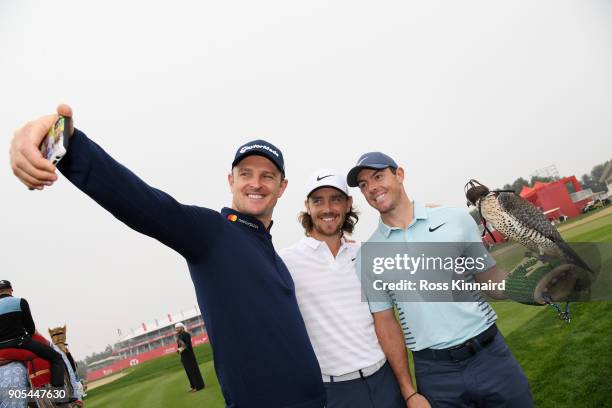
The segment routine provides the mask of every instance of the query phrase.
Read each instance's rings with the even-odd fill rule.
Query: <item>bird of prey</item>
[[[536,254],[539,259],[546,260],[553,258],[562,259],[592,273],[593,271],[563,239],[560,234],[541,211],[528,201],[520,197],[511,190],[491,190],[476,180],[472,179],[465,185],[465,191],[468,202],[478,208],[485,227],[487,222],[510,239],[518,242]]]

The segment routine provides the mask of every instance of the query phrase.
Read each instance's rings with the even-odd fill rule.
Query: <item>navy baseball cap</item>
[[[236,152],[235,157],[232,163],[232,168],[236,166],[240,161],[249,156],[254,155],[262,156],[272,161],[284,176],[285,172],[284,161],[282,153],[279,149],[272,144],[264,140],[258,139],[246,143],[240,147]]]
[[[7,280],[0,280],[0,289],[12,289],[11,283]]]
[[[398,168],[398,166],[394,160],[386,154],[379,152],[369,152],[364,154],[358,159],[357,163],[349,172],[347,176],[347,184],[351,187],[358,187],[357,177],[360,171],[364,169],[382,169],[390,167],[391,168]]]

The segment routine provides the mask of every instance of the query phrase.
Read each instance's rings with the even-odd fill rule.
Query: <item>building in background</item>
[[[175,314],[169,314],[161,319],[156,319],[152,322],[142,324],[125,335],[120,336],[118,340],[114,345],[112,356],[89,363],[87,369],[87,380],[92,381],[118,372],[128,367],[137,365],[143,362],[177,352],[175,324],[181,322],[186,326],[186,330],[191,333],[193,346],[208,343],[208,337],[204,323],[198,308],[194,305],[194,308]]]
[[[589,189],[583,190],[581,185],[578,181],[575,176],[560,178],[559,180],[548,182],[535,182],[533,187],[524,187],[519,194],[523,198],[529,201],[542,210],[549,220],[554,220],[570,218],[577,216],[592,198],[593,192]]]

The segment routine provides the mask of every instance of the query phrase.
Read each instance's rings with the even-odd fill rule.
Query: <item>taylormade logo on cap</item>
[[[258,155],[266,158],[273,162],[276,167],[284,174],[285,172],[283,155],[280,149],[265,140],[257,139],[248,142],[238,148],[232,163],[232,168],[236,166],[240,161],[246,157],[253,155]]]
[[[247,146],[243,146],[239,151],[240,155],[252,149],[263,149],[268,151],[278,157],[279,157],[279,153],[275,150],[266,145],[255,144]]]

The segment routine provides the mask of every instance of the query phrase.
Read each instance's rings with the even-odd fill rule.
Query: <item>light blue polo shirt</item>
[[[430,348],[441,349],[461,344],[490,327],[496,321],[497,315],[480,293],[475,292],[475,302],[399,302],[394,291],[390,290],[381,294],[387,298],[385,301],[370,301],[369,305],[372,313],[388,310],[396,304],[407,347],[414,351]],[[418,202],[414,202],[414,218],[406,229],[386,226],[380,219],[378,227],[367,242],[417,243],[436,242],[443,243],[450,242],[465,243],[459,247],[457,256],[478,257],[486,252],[477,226],[472,217],[464,209],[447,207],[428,208]],[[481,272],[491,268],[495,265],[494,259],[489,255]],[[410,253],[410,245],[406,245],[406,252]],[[430,233],[430,228],[436,229]],[[419,254],[409,254],[417,257]]]

